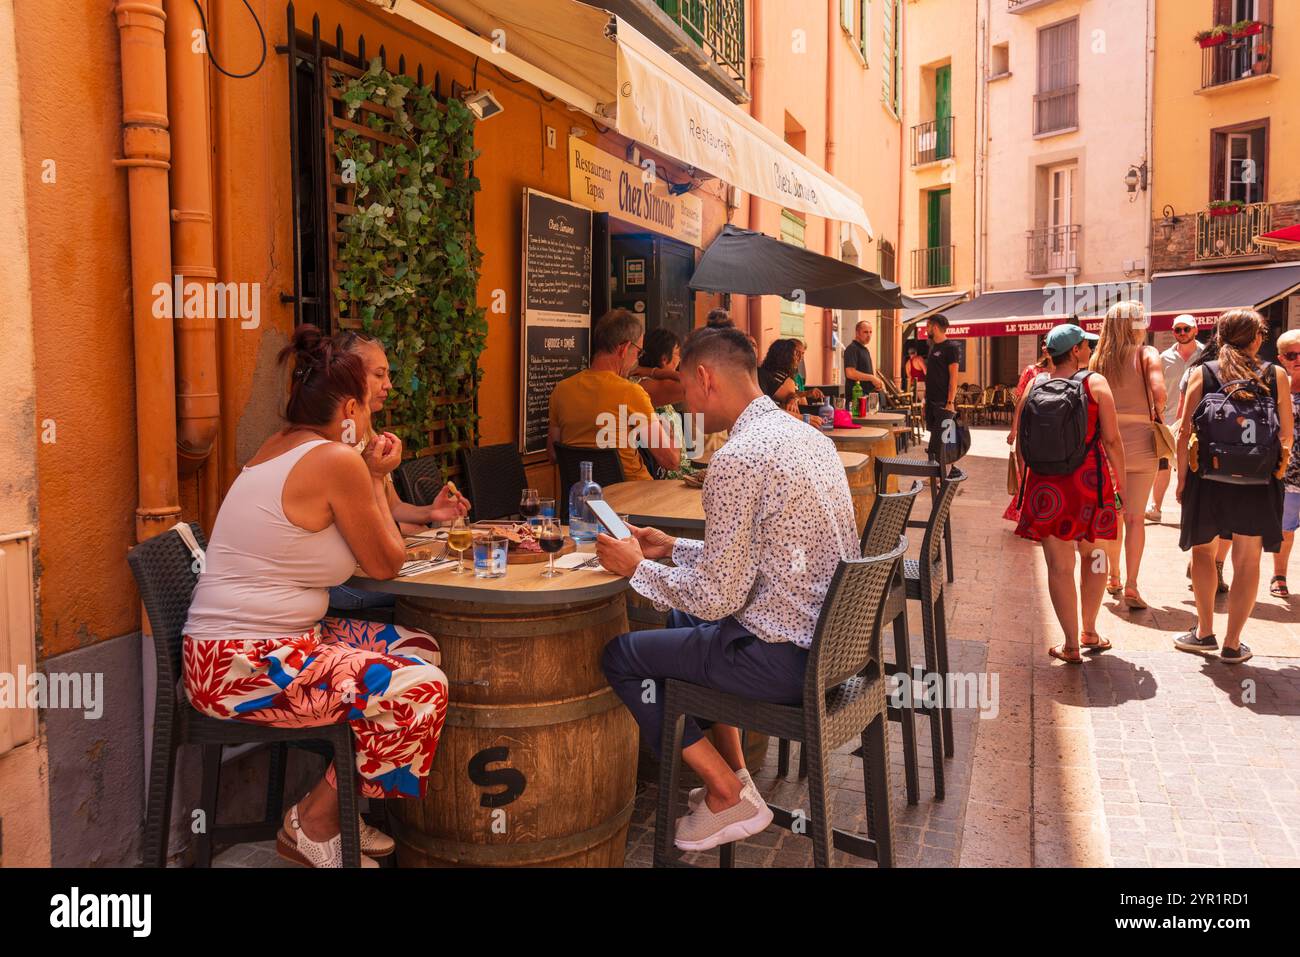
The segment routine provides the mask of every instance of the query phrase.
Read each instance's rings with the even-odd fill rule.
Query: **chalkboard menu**
[[[524,454],[546,449],[550,395],[557,382],[587,367],[590,352],[592,243],[592,213],[588,209],[556,197],[525,188],[523,207],[522,299],[520,445]]]

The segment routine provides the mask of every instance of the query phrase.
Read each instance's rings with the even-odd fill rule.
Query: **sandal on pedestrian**
[[[1097,653],[1109,650],[1113,647],[1109,640],[1102,638],[1097,632],[1082,631],[1080,643],[1082,649],[1090,653]],[[1085,640],[1089,637],[1096,639],[1095,641],[1091,641]]]
[[[1077,649],[1072,657],[1069,655],[1064,646],[1050,648],[1048,653],[1052,657],[1067,663],[1074,664],[1081,664],[1083,660],[1082,656]]]
[[[1148,605],[1142,598],[1136,587],[1125,587],[1123,590],[1123,602],[1130,610],[1144,610],[1148,608]]]
[[[1271,596],[1276,597],[1285,598],[1290,596],[1287,584],[1287,579],[1283,576],[1274,576],[1270,581],[1269,592]]]
[[[1107,576],[1106,592],[1113,597],[1118,597],[1122,595],[1123,591],[1122,585],[1118,576]]]
[[[296,804],[288,811],[286,824],[277,832],[276,853],[283,858],[313,868],[342,868],[341,834],[336,834],[326,841],[318,842],[308,838],[302,828]],[[364,853],[361,857],[361,867],[366,868],[376,868],[380,865]]]

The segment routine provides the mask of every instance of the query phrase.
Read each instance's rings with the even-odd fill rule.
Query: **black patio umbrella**
[[[689,285],[694,290],[749,295],[775,295],[804,302],[814,307],[848,309],[895,309],[904,307],[899,285],[848,263],[778,240],[767,235],[728,224],[704,252]]]

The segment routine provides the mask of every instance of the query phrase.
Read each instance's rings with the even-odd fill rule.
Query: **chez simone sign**
[[[608,213],[621,220],[642,226],[654,232],[674,238],[698,247],[702,247],[702,204],[699,198],[687,194],[672,196],[651,169],[644,169],[589,144],[577,137],[569,137],[570,172],[570,199],[597,212]]]

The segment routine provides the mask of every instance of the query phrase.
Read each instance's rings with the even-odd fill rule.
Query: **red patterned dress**
[[[1035,542],[1050,537],[1073,542],[1082,541],[1115,540],[1117,533],[1117,513],[1115,507],[1115,495],[1110,476],[1109,466],[1098,438],[1098,408],[1085,378],[1084,388],[1088,401],[1088,422],[1087,441],[1091,446],[1082,465],[1070,475],[1039,475],[1030,470],[1024,480],[1024,493],[1016,534]],[[1033,384],[1046,378],[1044,373]],[[1102,487],[1098,495],[1098,481]]]

